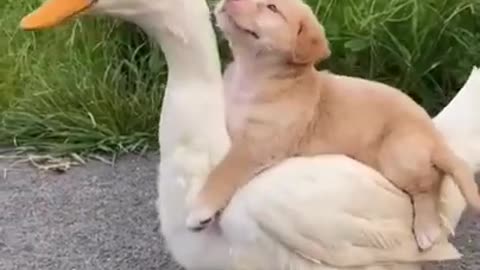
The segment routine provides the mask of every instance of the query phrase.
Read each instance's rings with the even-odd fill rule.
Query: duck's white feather
[[[100,0],[94,11],[120,17],[135,22],[162,45],[169,67],[169,76],[162,111],[160,131],[161,163],[159,167],[159,196],[157,205],[161,222],[161,231],[174,258],[189,270],[419,270],[421,262],[427,260],[444,260],[460,257],[455,248],[444,239],[431,251],[421,254],[417,251],[411,231],[411,208],[409,199],[377,173],[363,165],[343,156],[327,156],[291,159],[259,176],[237,193],[224,212],[220,225],[199,233],[190,232],[185,225],[188,198],[202,185],[209,170],[218,162],[229,146],[225,125],[220,68],[215,38],[209,19],[209,10],[204,0]],[[480,112],[480,74],[475,68],[467,83],[454,100],[435,120],[457,151],[478,169],[480,162],[480,121],[476,120]],[[455,185],[449,180],[442,185],[442,212],[446,224],[455,227],[465,206],[464,201]]]

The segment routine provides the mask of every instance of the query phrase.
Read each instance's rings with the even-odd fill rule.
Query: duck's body
[[[110,14],[135,22],[162,45],[169,65],[169,76],[162,111],[160,126],[161,159],[158,182],[159,191],[158,206],[162,233],[175,259],[188,270],[341,270],[419,270],[422,261],[454,259],[460,257],[454,247],[446,241],[447,231],[442,242],[435,245],[432,250],[422,253],[418,252],[411,230],[411,205],[408,197],[394,187],[375,171],[344,156],[327,156],[291,159],[259,176],[237,194],[223,213],[220,224],[198,233],[187,230],[185,222],[189,198],[202,184],[208,172],[222,157],[230,145],[225,126],[220,67],[213,29],[210,23],[208,7],[203,0],[100,0],[88,7],[94,12]],[[455,104],[446,111],[450,116],[441,115],[441,127],[455,130],[464,119],[480,127],[471,116],[478,110],[467,99],[467,92],[479,99],[480,95],[472,87],[480,86],[480,73],[476,70],[471,77],[475,82],[461,91]],[[463,198],[450,180],[442,186],[442,197],[445,201],[442,212],[448,225],[455,227],[465,206]],[[476,152],[463,152],[480,138],[466,129],[457,129],[464,144],[456,148],[460,156],[477,165],[480,159]],[[34,16],[24,22],[24,28],[40,28]],[[465,112],[467,104],[471,110],[456,119],[454,115],[461,108]],[[451,142],[455,146],[455,135],[449,134]]]

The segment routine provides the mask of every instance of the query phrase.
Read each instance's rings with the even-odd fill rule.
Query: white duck
[[[194,194],[202,184],[207,173],[223,155],[229,146],[224,120],[221,73],[214,33],[210,22],[208,6],[204,0],[50,0],[21,21],[23,29],[36,29],[54,26],[80,12],[112,15],[136,23],[160,43],[165,53],[169,68],[169,73],[160,126],[161,162],[160,167],[158,208],[164,236],[175,259],[188,270],[262,269],[329,270],[349,269],[366,270],[418,270],[422,261],[456,259],[460,256],[452,245],[446,240],[447,230],[442,241],[425,253],[418,253],[411,231],[411,205],[409,199],[375,171],[344,156],[322,156],[314,158],[297,158],[291,159],[259,176],[235,196],[225,211],[218,227],[197,233],[189,231],[185,225],[189,195]],[[461,155],[478,168],[480,163],[480,152],[475,150],[479,136],[480,121],[472,118],[477,115],[476,103],[480,98],[480,71],[474,69],[468,82],[455,99],[435,120]],[[442,187],[442,211],[446,225],[454,229],[466,205],[455,185],[446,180]]]

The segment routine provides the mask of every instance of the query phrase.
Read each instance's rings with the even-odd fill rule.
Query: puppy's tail
[[[480,196],[477,185],[475,181],[474,172],[466,162],[455,154],[448,145],[441,143],[432,154],[432,162],[438,169],[451,176],[453,180],[458,186],[464,198],[476,211],[480,212]]]

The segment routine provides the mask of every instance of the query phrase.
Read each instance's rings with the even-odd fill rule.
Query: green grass
[[[33,33],[21,31],[17,26],[21,16],[38,4],[32,1],[20,0],[9,0],[0,3],[0,110],[1,114],[0,143],[18,146],[20,150],[30,150],[63,153],[84,153],[98,150],[109,153],[124,152],[156,147],[156,137],[159,110],[166,70],[163,59],[158,50],[153,50],[148,43],[143,42],[144,37],[131,29],[132,25],[120,25],[112,20],[87,18],[81,22],[77,21],[53,30]]]
[[[352,75],[379,80],[398,87],[406,92],[431,113],[435,113],[450,100],[466,79],[473,65],[480,65],[480,5],[480,1],[474,0],[343,0],[318,1],[314,0],[309,2],[316,11],[320,20],[324,22],[333,50],[333,56],[326,66],[335,71]]]
[[[86,18],[52,30],[33,33],[20,31],[17,24],[23,15],[38,5],[38,1],[16,0],[0,1],[0,144],[17,146],[19,150],[43,151],[64,154],[73,152],[83,154],[94,152],[114,153],[136,151],[157,147],[157,135],[158,117],[166,73],[166,66],[160,51],[150,43],[135,27],[108,19]],[[319,65],[340,73],[379,80],[403,89],[433,114],[448,102],[465,81],[472,66],[480,64],[480,1],[473,0],[309,0],[310,4],[326,27],[333,53],[331,59]],[[226,43],[222,41],[222,56],[227,58]]]

